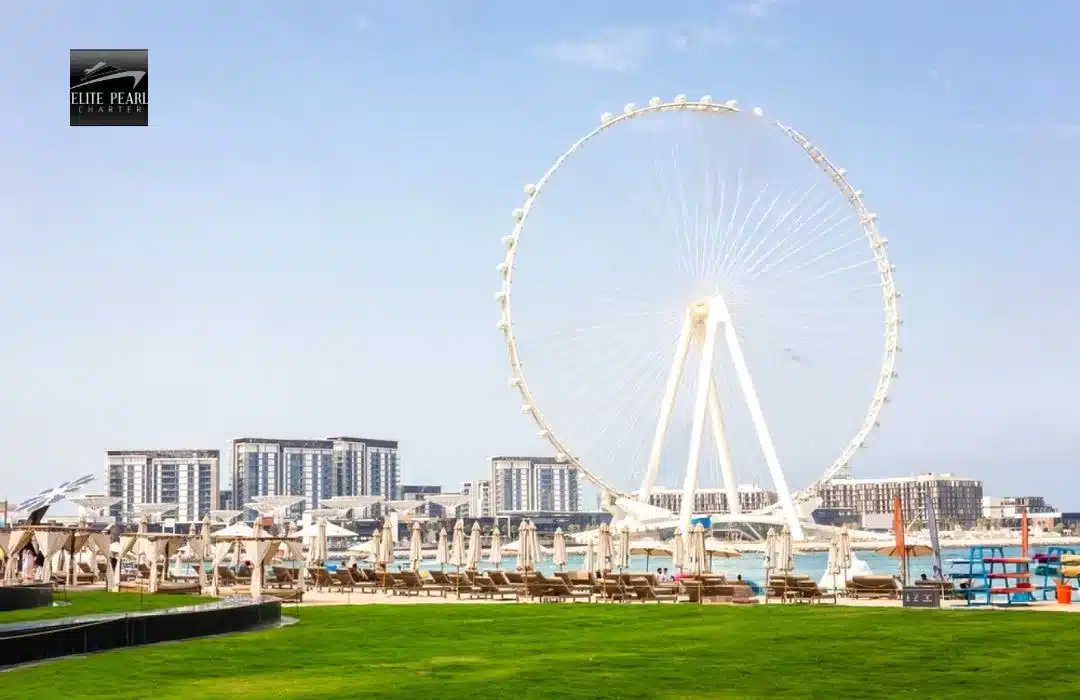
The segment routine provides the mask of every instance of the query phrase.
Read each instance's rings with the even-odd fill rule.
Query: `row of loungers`
[[[783,602],[821,602],[827,600],[836,601],[837,597],[842,596],[858,599],[898,599],[901,592],[894,577],[881,575],[855,576],[848,583],[845,589],[835,592],[825,592],[807,575],[770,576],[766,591],[766,598],[776,598]],[[926,582],[935,585],[941,585],[936,582]]]
[[[540,601],[679,602],[728,602],[750,604],[757,602],[750,587],[741,583],[730,584],[721,576],[704,576],[684,579],[676,583],[660,583],[654,574],[615,574],[599,579],[587,572],[557,573],[553,579],[535,571],[530,573],[494,571],[457,573],[430,571],[427,578],[413,571],[391,572],[377,572],[370,569],[338,569],[332,572],[322,568],[310,568],[308,573],[315,587],[321,589],[401,595],[431,595],[510,600],[532,599]]]

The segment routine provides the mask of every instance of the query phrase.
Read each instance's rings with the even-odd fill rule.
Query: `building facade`
[[[244,437],[232,440],[232,488],[234,507],[239,508],[261,496],[296,496],[305,498],[294,514],[319,507],[323,500],[337,496],[374,495],[392,499],[400,497],[400,466],[397,441],[393,441],[348,437],[333,437],[316,440],[255,438]]]
[[[1019,519],[1022,513],[1026,511],[1030,515],[1056,512],[1055,508],[1046,502],[1045,498],[1040,496],[995,497],[987,496],[982,499],[982,517],[992,521]]]
[[[461,482],[461,493],[470,497],[469,501],[463,509],[466,513],[461,517],[478,518],[492,517],[491,500],[491,481],[487,479]]]
[[[582,485],[577,470],[572,466],[548,457],[497,456],[490,458],[489,498],[492,517],[511,512],[570,513],[582,511]]]
[[[909,522],[926,521],[925,496],[930,495],[939,523],[972,526],[983,514],[983,485],[981,481],[948,474],[923,474],[918,476],[878,479],[857,479],[853,478],[835,479],[821,490],[822,508],[851,510],[863,517],[891,513],[895,496],[901,496],[905,521]]]
[[[706,488],[695,491],[693,513],[698,514],[725,514],[729,512],[726,491],[721,488]],[[741,512],[749,512],[769,506],[777,501],[776,493],[757,486],[747,485],[740,485],[737,489]],[[681,512],[682,489],[666,488],[654,488],[649,495],[649,504],[668,510],[674,514]]]
[[[120,503],[111,507],[109,513],[116,522],[134,522],[136,511],[141,504],[161,503],[176,504],[176,509],[165,516],[178,522],[188,523],[202,520],[210,511],[217,508],[219,495],[220,450],[109,450],[105,456],[105,482],[107,496],[121,499]]]

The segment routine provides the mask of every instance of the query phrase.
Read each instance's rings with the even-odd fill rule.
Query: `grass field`
[[[141,610],[158,609],[211,601],[213,598],[197,598],[190,596],[156,595],[140,595],[136,593],[76,592],[63,593],[58,592],[55,598],[57,602],[69,601],[71,605],[5,612],[0,612],[0,624],[36,620],[52,619],[72,616],[105,613],[130,612]]]
[[[989,611],[914,611],[821,606],[725,606],[515,605],[487,606],[376,606],[285,608],[301,623],[280,629],[119,651],[10,671],[0,682],[18,688],[20,696],[123,700],[152,696],[159,700],[270,698],[277,700],[416,698],[594,698],[866,698],[971,696],[980,698],[1075,697],[1078,673],[1074,653],[1080,642],[1080,615]]]

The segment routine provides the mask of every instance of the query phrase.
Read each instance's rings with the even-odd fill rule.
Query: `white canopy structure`
[[[174,503],[143,503],[134,505],[134,512],[136,516],[143,516],[154,522],[159,522],[165,514],[176,510],[179,506]]]
[[[86,511],[93,517],[88,519],[95,521],[105,516],[105,511],[114,506],[122,502],[121,498],[102,496],[77,496],[66,499],[70,502]]]
[[[358,517],[366,509],[373,505],[383,500],[380,496],[360,495],[356,496],[339,496],[321,500],[319,504],[319,508],[329,508],[341,511],[346,514],[351,510],[354,517]]]
[[[239,510],[211,510],[209,513],[210,518],[214,521],[229,524],[236,518],[243,514],[243,511]]]
[[[238,539],[248,537],[253,537],[255,533],[254,529],[246,524],[241,522],[237,522],[222,529],[212,533],[212,537],[218,539]]]
[[[468,494],[454,493],[443,493],[430,495],[425,497],[425,501],[432,503],[439,506],[444,509],[445,517],[456,517],[458,508],[469,503],[473,497]]]
[[[358,533],[354,532],[336,524],[332,523],[325,519],[321,519],[316,523],[305,527],[296,532],[294,536],[304,540],[310,540],[320,535],[320,529],[323,536],[330,538],[359,537]]]
[[[244,505],[250,507],[262,515],[273,517],[276,522],[285,521],[289,509],[306,501],[304,496],[281,496],[276,495],[272,496],[258,496],[253,499],[253,503]]]

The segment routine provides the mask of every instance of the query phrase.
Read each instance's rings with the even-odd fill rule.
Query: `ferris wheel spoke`
[[[758,240],[758,244],[743,258],[733,258],[726,254],[721,263],[720,269],[729,272],[733,269],[745,269],[747,259],[754,255],[759,248],[769,243],[795,213],[803,207],[804,203],[818,188],[818,184],[811,184],[802,195],[776,218],[768,229]],[[755,236],[765,220],[764,216],[754,231]],[[783,243],[783,239],[774,245],[777,247]]]

